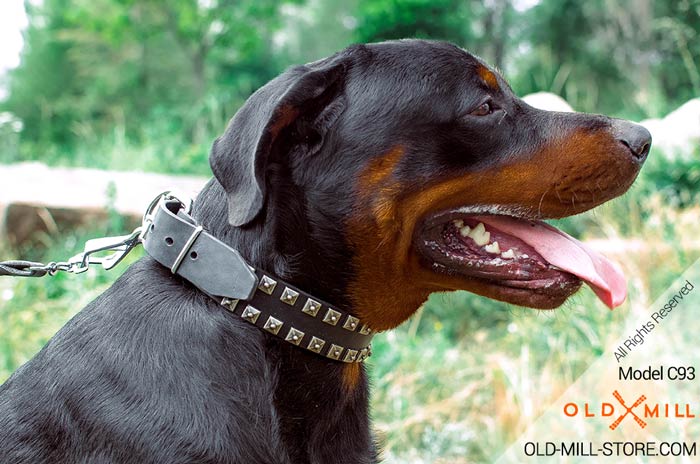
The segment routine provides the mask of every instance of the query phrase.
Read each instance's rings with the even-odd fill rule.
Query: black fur
[[[0,388],[0,461],[10,463],[318,463],[357,464],[377,462],[377,453],[369,429],[367,380],[363,371],[358,386],[347,392],[341,379],[343,365],[290,346],[230,314],[206,296],[147,257],[130,267],[116,283],[64,326],[33,359],[24,365]],[[396,175],[418,189],[446,173],[493,167],[542,142],[543,133],[554,129],[558,117],[536,111],[517,100],[499,77],[502,91],[492,96],[505,112],[501,120],[464,118],[489,92],[473,73],[480,60],[447,43],[412,40],[353,47],[320,62],[290,69],[254,94],[212,148],[211,163],[215,175],[195,201],[194,216],[213,234],[240,251],[249,262],[353,313],[346,290],[354,272],[350,262],[354,252],[344,232],[356,204],[355,180],[367,163],[399,143],[407,150]],[[606,117],[589,117],[585,123],[608,124]]]

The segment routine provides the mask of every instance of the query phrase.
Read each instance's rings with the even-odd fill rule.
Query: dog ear
[[[266,194],[265,174],[274,148],[283,134],[291,132],[285,130],[299,120],[311,121],[311,125],[327,126],[333,123],[341,111],[336,97],[342,90],[348,66],[348,51],[323,60],[290,69],[255,92],[238,111],[232,119],[223,135],[214,142],[210,155],[210,164],[215,177],[224,188],[228,197],[229,223],[234,226],[244,226],[255,219],[264,206]]]

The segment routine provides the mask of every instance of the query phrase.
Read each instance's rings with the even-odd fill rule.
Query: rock
[[[49,167],[41,163],[32,162],[0,166],[0,177],[2,184],[0,191],[0,237],[6,237],[13,244],[21,243],[39,230],[52,234],[58,233],[65,227],[70,228],[80,225],[95,225],[107,219],[107,210],[111,209],[128,218],[131,223],[137,222],[152,199],[163,191],[172,191],[193,199],[208,179],[203,177],[187,176],[178,176],[138,172],[123,172],[81,168],[59,168]]]
[[[685,103],[662,119],[649,119],[639,122],[651,132],[653,141],[652,146],[655,151],[660,151],[668,159],[680,158],[687,161],[698,155],[698,148],[700,144],[700,98],[695,98]]]
[[[555,94],[548,92],[536,92],[538,93],[529,94],[521,98],[529,105],[542,110],[565,112],[574,112],[573,108],[561,97]]]

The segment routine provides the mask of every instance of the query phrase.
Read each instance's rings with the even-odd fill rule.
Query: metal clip
[[[187,204],[173,195],[169,190],[156,196],[150,203],[144,214],[141,226],[135,229],[131,234],[127,235],[100,238],[88,240],[84,246],[84,251],[72,257],[68,262],[70,266],[69,272],[78,274],[86,271],[90,264],[101,265],[105,270],[109,270],[116,266],[132,249],[142,242],[144,237],[148,232],[152,223],[154,212],[161,203],[166,201],[177,200],[188,210],[191,206],[191,199]],[[103,256],[94,255],[102,252],[112,252]]]
[[[100,265],[106,270],[110,270],[115,266],[135,247],[141,242],[142,227],[138,227],[129,235],[106,237],[88,240],[84,246],[84,251],[70,258],[68,262],[71,265],[70,272],[77,274],[84,272],[88,269],[90,264]],[[101,252],[112,252],[104,256],[96,256],[94,255]]]

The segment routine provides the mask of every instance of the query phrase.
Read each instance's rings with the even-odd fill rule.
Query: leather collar
[[[252,268],[237,251],[214,237],[202,228],[189,214],[182,202],[173,196],[165,195],[145,215],[141,240],[147,253],[162,265],[170,269],[172,273],[180,276],[214,299],[232,313],[289,343],[333,360],[349,363],[364,361],[371,353],[372,330],[355,317],[318,298],[314,297],[268,273]]]

